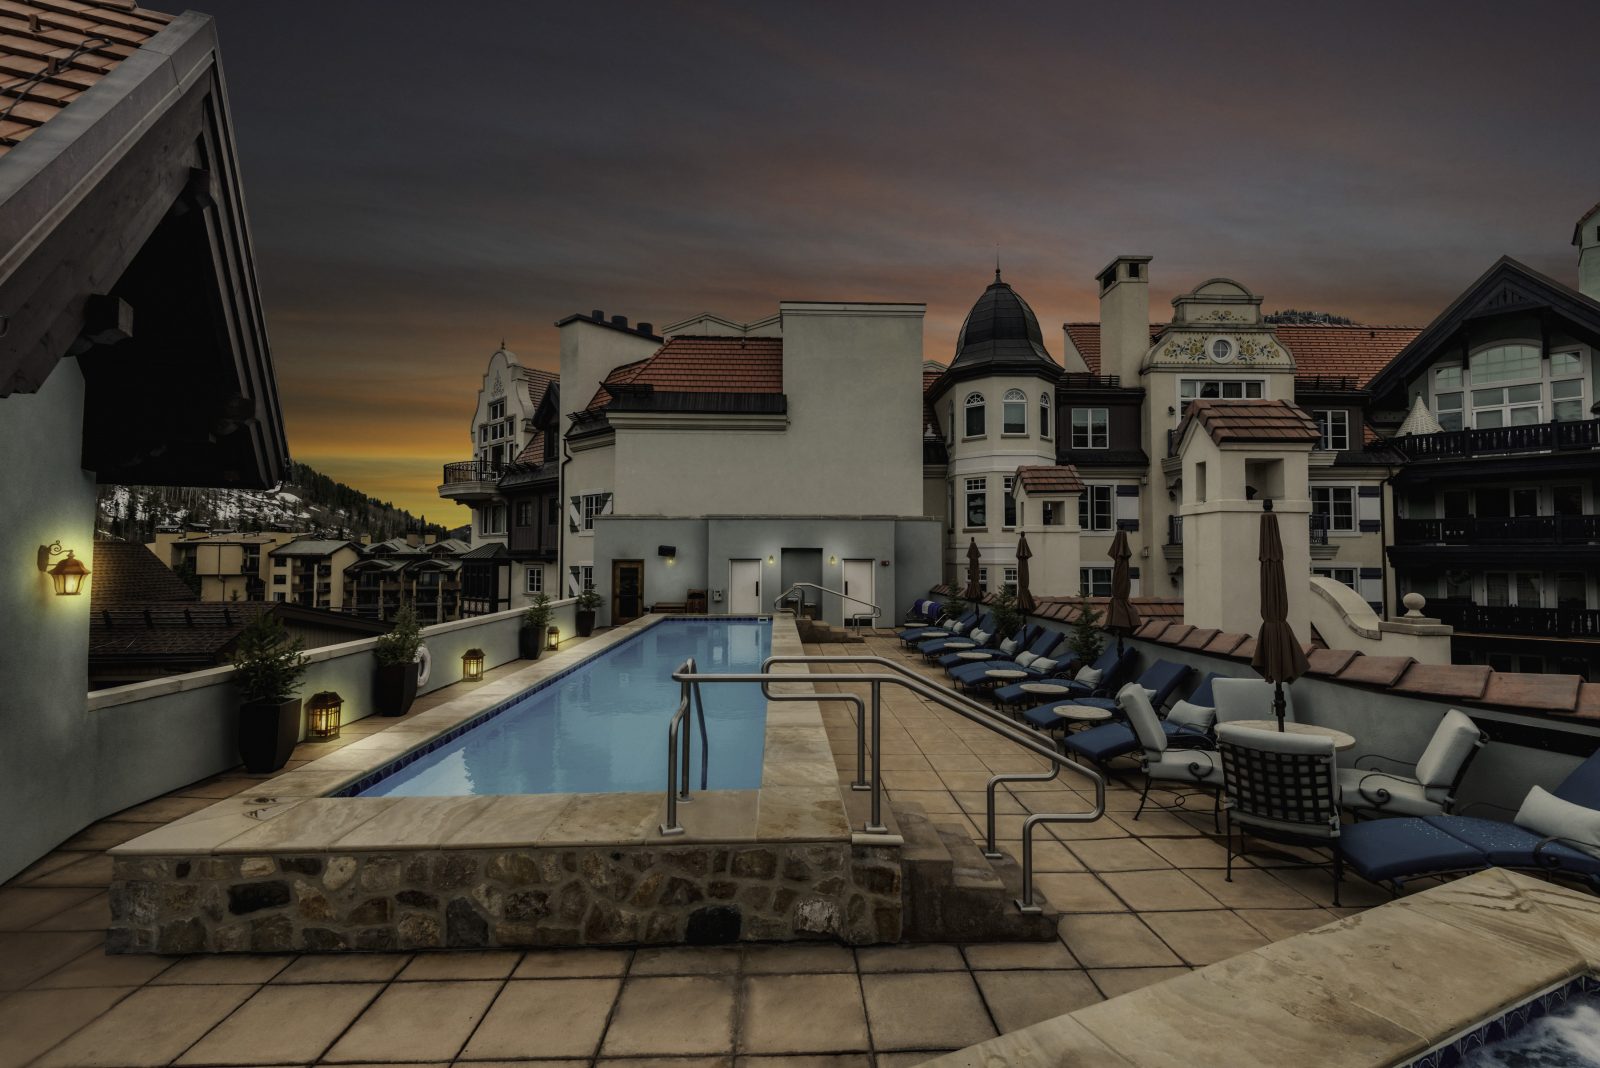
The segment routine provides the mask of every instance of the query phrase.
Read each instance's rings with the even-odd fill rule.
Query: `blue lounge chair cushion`
[[[1067,735],[1061,743],[1067,752],[1076,754],[1098,764],[1138,751],[1141,747],[1130,725],[1120,722],[1105,724]],[[1195,748],[1209,745],[1212,741],[1209,735],[1185,726],[1164,721],[1160,724],[1167,737],[1169,749]]]
[[[1488,866],[1490,861],[1481,848],[1432,825],[1426,819],[1411,817],[1360,822],[1342,827],[1339,842],[1346,862],[1364,877],[1374,881],[1401,879],[1425,874],[1473,870]]]
[[[1551,869],[1589,876],[1600,876],[1600,858],[1558,842],[1548,843],[1535,856],[1535,850],[1544,837],[1510,823],[1474,817],[1454,816],[1431,816],[1422,818],[1429,825],[1448,834],[1481,851],[1491,864],[1507,867]]]
[[[1121,677],[1137,655],[1131,647],[1119,656],[1114,645],[1108,645],[1092,666],[1102,670],[1100,689],[1109,689],[1117,686]],[[1014,704],[1037,697],[1020,688],[1027,680],[997,688],[992,695],[997,704]],[[1082,690],[1083,696],[1088,696],[1094,688]]]

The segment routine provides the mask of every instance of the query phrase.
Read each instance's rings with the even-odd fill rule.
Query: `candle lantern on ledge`
[[[556,650],[558,647],[560,635],[559,627],[552,625],[547,628],[546,637],[547,637],[546,646],[548,650]]]
[[[462,659],[463,681],[473,682],[482,680],[483,676],[485,655],[482,649],[472,647],[463,654]]]
[[[338,739],[341,729],[342,697],[335,691],[324,691],[315,694],[310,698],[307,707],[306,738],[310,741],[324,741]]]

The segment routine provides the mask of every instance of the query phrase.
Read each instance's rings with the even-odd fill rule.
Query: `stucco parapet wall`
[[[1481,665],[1422,664],[1408,657],[1368,656],[1358,651],[1307,647],[1310,675],[1342,684],[1389,691],[1409,697],[1432,697],[1450,703],[1530,715],[1600,720],[1600,684],[1586,682],[1580,676],[1500,672]],[[1159,619],[1146,621],[1132,637],[1157,645],[1194,649],[1188,640],[1195,627]],[[1255,650],[1255,639],[1235,634],[1217,634],[1200,651],[1232,662],[1248,664]]]
[[[920,318],[925,315],[926,304],[918,302],[857,302],[835,301],[779,301],[780,315],[828,315],[910,317]]]
[[[1600,900],[1514,872],[1491,869],[1384,905],[1200,969],[926,1062],[930,1068],[1006,1065],[1185,1066],[1207,1061],[1196,1050],[1226,1050],[1226,1063],[1240,1067],[1337,1064],[1346,1068],[1387,1068],[1410,1060],[1553,987],[1594,972],[1600,963]]]
[[[92,692],[87,695],[87,708],[93,712],[177,693],[207,688],[231,680],[236,670],[231,664]],[[515,609],[492,614],[470,617],[432,625],[422,628],[423,643],[430,637],[502,623],[521,615],[525,609]],[[303,654],[308,664],[317,664],[349,656],[371,653],[377,646],[378,636],[308,650]],[[574,598],[550,602],[553,610],[575,604]]]

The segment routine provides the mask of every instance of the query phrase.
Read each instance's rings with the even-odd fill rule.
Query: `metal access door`
[[[761,592],[762,561],[758,559],[730,560],[728,612],[733,615],[762,615]]]
[[[875,601],[875,560],[845,559],[843,563],[844,599],[843,622],[848,624],[856,617],[871,623],[872,605]]]

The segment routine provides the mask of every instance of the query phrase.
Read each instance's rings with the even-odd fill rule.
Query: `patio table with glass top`
[[[1357,741],[1352,735],[1336,729],[1317,725],[1291,722],[1285,722],[1283,726],[1283,732],[1301,735],[1326,737],[1332,740],[1336,751],[1345,751],[1354,747]],[[1230,726],[1272,733],[1279,733],[1279,723],[1274,719],[1231,721]]]

